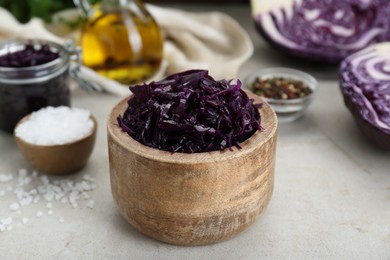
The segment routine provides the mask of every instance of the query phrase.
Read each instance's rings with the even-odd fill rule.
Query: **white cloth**
[[[207,69],[214,78],[219,79],[225,78],[232,79],[236,77],[240,66],[253,54],[253,45],[247,33],[234,19],[227,15],[219,12],[193,13],[175,9],[163,8],[148,4],[147,8],[160,26],[165,36],[164,47],[164,55],[161,70],[151,80],[157,80],[165,75],[191,69]],[[27,38],[36,38],[53,41],[59,43],[63,43],[64,39],[50,32],[47,28],[57,28],[52,26],[47,27],[40,19],[34,18],[30,20],[27,24],[21,24],[6,10],[0,7],[0,40]],[[113,80],[103,77],[92,70],[82,66],[82,71],[90,80],[95,82],[102,86],[105,91],[119,95],[128,95],[129,91],[127,87]],[[63,13],[76,15],[77,10],[69,10]]]

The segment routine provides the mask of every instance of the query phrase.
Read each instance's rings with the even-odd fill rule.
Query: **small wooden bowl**
[[[146,235],[158,240],[177,245],[198,245],[214,243],[230,238],[241,232],[253,224],[269,203],[273,191],[277,120],[275,113],[266,102],[261,110],[262,124],[264,131],[258,132],[241,144],[242,150],[237,149],[191,154],[166,152],[143,145],[132,138],[119,127],[116,118],[126,110],[129,97],[124,99],[113,108],[108,119],[108,142],[111,186],[113,197],[123,217],[138,230]],[[249,94],[257,102],[263,102],[259,97]]]
[[[37,145],[29,143],[18,137],[14,133],[14,137],[18,146],[24,157],[33,167],[41,172],[52,175],[69,174],[77,171],[83,168],[86,164],[93,150],[96,138],[97,126],[97,122],[94,116],[90,115],[91,118],[94,124],[92,132],[87,136],[79,140],[69,143],[61,145]],[[29,114],[19,121],[15,128],[28,119],[31,114]]]

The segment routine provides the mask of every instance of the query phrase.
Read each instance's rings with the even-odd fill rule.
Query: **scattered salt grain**
[[[15,130],[16,136],[29,143],[40,145],[56,145],[68,143],[81,139],[90,134],[93,128],[93,122],[90,117],[90,112],[84,109],[61,106],[59,107],[49,107],[43,108],[31,114],[30,118],[18,126]]]
[[[69,199],[70,205],[71,203],[72,208],[77,208],[78,206],[77,199],[72,197]]]
[[[14,203],[10,204],[9,208],[10,208],[11,211],[17,211],[20,207],[18,203]]]
[[[25,197],[21,199],[20,200],[20,205],[23,206],[27,206],[31,204],[33,200],[34,199],[30,196],[26,197]]]
[[[46,201],[52,201],[54,199],[55,195],[52,191],[49,190],[45,195],[44,193],[44,197]]]
[[[40,196],[38,195],[34,197],[33,201],[35,204],[39,202],[40,198]]]
[[[90,197],[88,193],[84,192],[83,191],[82,195],[85,200],[88,200]]]
[[[69,178],[51,178],[45,175],[41,175],[34,171],[30,174],[26,169],[20,169],[17,174],[11,174],[14,178],[6,177],[11,180],[7,183],[7,189],[1,187],[2,183],[0,182],[1,191],[2,196],[9,196],[9,199],[13,195],[14,202],[9,204],[9,210],[11,214],[18,214],[17,219],[23,224],[30,222],[22,208],[33,205],[36,210],[35,216],[39,218],[43,216],[46,209],[47,216],[54,215],[53,209],[56,203],[68,204],[73,208],[80,208],[78,209],[88,208],[93,209],[95,202],[90,193],[95,187],[95,178],[88,175],[81,176],[79,180],[73,180]],[[0,219],[0,232],[10,230],[18,226],[12,225],[12,217]],[[62,223],[66,220],[60,217],[59,221]],[[0,175],[6,175],[0,173]]]
[[[11,217],[9,217],[1,219],[0,224],[0,231],[2,232],[6,230],[11,231],[12,229],[12,222],[13,222]]]
[[[11,181],[13,178],[12,174],[0,174],[0,183],[3,183]]]
[[[4,218],[1,220],[1,224],[4,226],[7,226],[12,224],[12,218],[10,217],[6,217],[8,218]]]
[[[89,191],[87,190],[91,190],[91,185],[85,181],[82,181],[81,184],[83,189]]]

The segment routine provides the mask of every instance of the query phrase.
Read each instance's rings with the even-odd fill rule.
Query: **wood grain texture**
[[[242,150],[238,149],[191,154],[167,152],[145,146],[134,140],[126,133],[122,132],[116,121],[117,116],[125,111],[128,98],[124,98],[112,111],[107,121],[111,188],[114,199],[123,217],[138,230],[146,235],[158,240],[177,245],[198,245],[214,243],[230,238],[248,228],[258,217],[262,213],[269,202],[273,191],[277,120],[274,112],[266,102],[260,111],[262,118],[262,125],[265,131],[255,133],[251,138],[242,143]],[[258,103],[263,101],[251,95]]]
[[[14,137],[17,144],[25,159],[36,169],[41,172],[51,175],[69,174],[77,171],[83,168],[86,164],[93,150],[96,138],[97,128],[97,122],[94,116],[91,115],[91,118],[94,123],[92,133],[82,139],[67,144],[59,145],[51,145],[47,146],[41,145],[36,145],[29,143],[18,137],[14,133]],[[29,118],[30,114],[20,120],[15,128]]]

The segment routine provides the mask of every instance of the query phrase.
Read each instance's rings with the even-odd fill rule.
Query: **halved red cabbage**
[[[234,146],[240,147],[239,144],[254,134],[257,130],[261,130],[259,109],[263,104],[253,104],[253,102],[241,88],[241,83],[238,79],[236,83],[225,80],[215,81],[206,70],[192,70],[171,75],[160,81],[130,87],[131,92],[135,95],[128,100],[128,107],[123,116],[119,115],[117,119],[120,127],[134,139],[145,145],[162,150],[173,152],[193,153],[220,150]]]
[[[362,131],[378,146],[386,149],[390,149],[390,42],[373,45],[347,57],[341,64],[340,69],[340,85],[344,98],[345,103],[352,113]]]
[[[275,9],[269,12],[258,15],[254,17],[257,27],[262,36],[273,45],[282,49],[291,54],[312,60],[328,62],[333,63],[341,61],[344,57],[365,47],[372,43],[381,42],[390,40],[390,0],[384,0],[295,0],[293,5],[287,5],[283,8]]]

